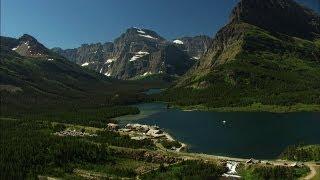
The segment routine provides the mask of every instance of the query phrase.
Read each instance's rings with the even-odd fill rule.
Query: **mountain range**
[[[82,66],[88,67],[100,73],[120,79],[135,79],[157,74],[165,74],[181,76],[187,71],[189,70],[196,60],[198,60],[207,49],[211,41],[210,37],[204,36],[190,37],[186,37],[175,40],[172,42],[168,41],[153,31],[145,29],[135,28],[129,28],[119,37],[112,42],[92,44],[85,44],[78,48],[62,50],[61,48],[52,48],[53,51]]]
[[[207,36],[183,37],[169,41],[159,35],[155,32],[147,29],[130,28],[113,42],[86,44],[78,48],[64,50],[60,48],[48,49],[30,35],[24,35],[18,39],[1,37],[1,89],[20,90],[34,95],[39,94],[46,96],[76,98],[88,98],[88,94],[96,100],[120,87],[130,87],[129,82],[115,79],[130,80],[135,80],[159,74],[180,77],[176,83],[161,95],[160,100],[181,105],[203,105],[211,107],[242,106],[248,106],[254,104],[290,105],[299,103],[310,104],[320,104],[320,16],[313,11],[300,5],[292,0],[241,0],[232,11],[228,23],[218,31],[213,39]]]
[[[143,85],[138,83],[134,84],[117,80],[111,79],[103,75],[89,69],[80,66],[53,52],[40,43],[30,35],[24,35],[18,39],[5,37],[1,37],[1,49],[0,74],[1,82],[0,86],[1,96],[1,110],[2,114],[18,111],[22,113],[23,111],[30,112],[35,110],[37,111],[60,108],[79,106],[87,106],[107,103],[105,99],[111,99],[116,92],[120,98],[120,94],[125,91],[126,94],[135,94],[138,89],[143,89]],[[131,100],[130,95],[128,95],[123,99],[127,102]],[[119,101],[119,98],[115,98]]]

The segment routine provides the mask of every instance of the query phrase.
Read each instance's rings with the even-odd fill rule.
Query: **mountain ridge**
[[[106,88],[114,81],[95,72],[90,71],[70,62],[63,57],[52,52],[30,35],[25,35],[18,39],[5,37],[1,36],[1,51],[0,72],[1,82],[0,86],[1,94],[1,101],[7,106],[2,106],[2,110],[12,106],[18,109],[29,109],[33,107],[44,107],[52,106],[45,102],[57,103],[66,101],[70,102],[72,98],[79,99],[85,99],[92,95],[92,93],[98,96],[104,93],[99,91],[99,88]],[[32,53],[23,53],[16,47],[22,45],[31,46],[26,49],[36,53],[36,56]],[[10,89],[19,89],[19,91],[10,91]],[[40,57],[39,52],[44,52]],[[33,103],[32,107],[30,107],[30,103]]]
[[[250,24],[251,20],[247,22],[243,20],[235,20],[231,18],[229,23],[218,31],[209,49],[202,59],[195,64],[195,66],[182,77],[175,88],[168,90],[165,97],[178,104],[186,105],[187,104],[204,104],[211,107],[246,106],[256,103],[279,105],[285,105],[297,103],[320,103],[320,78],[320,50],[319,41],[316,37],[308,36],[314,32],[312,28],[307,30],[306,36],[297,37],[289,30],[287,35],[283,31],[277,32],[272,27],[264,29],[260,24]],[[261,6],[256,4],[257,0],[242,0],[235,8],[232,12],[236,12],[241,3],[253,2],[253,5]],[[242,9],[253,17],[256,12],[255,6],[252,6],[248,9]],[[263,3],[272,4],[275,0],[267,0]],[[319,27],[320,21],[316,20],[315,27]],[[304,13],[304,8],[298,8],[302,14]],[[281,2],[293,3],[289,0],[283,0]],[[274,8],[279,9],[278,4]],[[263,11],[257,13],[262,14],[265,12]],[[298,35],[302,35],[298,30]]]
[[[112,76],[121,79],[128,79],[152,75],[162,74],[177,75],[179,76],[184,74],[204,52],[207,48],[208,42],[210,41],[209,37],[203,36],[199,36],[199,42],[197,45],[196,50],[192,51],[187,40],[186,41],[186,45],[179,45],[173,42],[167,40],[151,30],[132,27],[127,30],[112,42],[89,44],[85,44],[78,48],[64,50],[57,48],[52,49],[56,52],[70,60],[80,65],[86,66],[108,76]],[[197,43],[196,40],[192,41]]]

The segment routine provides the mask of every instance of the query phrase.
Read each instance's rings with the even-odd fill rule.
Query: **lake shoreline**
[[[268,105],[258,104],[254,104],[250,106],[236,107],[220,107],[216,108],[210,107],[203,105],[186,106],[174,105],[171,107],[180,109],[183,111],[190,112],[194,111],[213,112],[262,112],[277,113],[282,114],[280,113],[285,113],[306,112],[320,112],[320,105],[316,104],[297,104],[292,106],[288,106]]]
[[[298,103],[290,106],[274,105],[267,105],[260,103],[254,103],[248,106],[225,107],[211,107],[207,106],[204,104],[185,106],[177,105],[173,103],[169,102],[161,101],[153,101],[156,103],[164,103],[171,106],[171,108],[177,108],[183,111],[190,112],[194,111],[215,112],[261,112],[280,113],[284,113],[305,112],[320,112],[320,104],[308,104]],[[161,93],[164,89],[150,89],[150,90],[143,92],[148,95],[157,94]]]
[[[143,103],[134,105],[140,109],[140,115],[130,116],[123,116],[115,119],[119,124],[124,125],[131,123],[136,123],[150,125],[156,125],[162,128],[167,132],[174,136],[178,141],[187,144],[190,151],[200,153],[211,154],[234,157],[265,159],[273,159],[281,153],[285,147],[281,147],[285,143],[286,146],[298,143],[298,141],[290,141],[290,139],[302,139],[299,135],[301,131],[300,127],[304,126],[308,131],[307,135],[305,134],[303,138],[308,141],[308,144],[312,144],[319,143],[319,140],[313,136],[319,133],[316,128],[319,122],[315,120],[319,113],[293,113],[283,114],[260,112],[262,113],[224,113],[203,111],[199,111],[195,108],[185,109],[187,110],[173,106],[169,106],[163,102],[153,102],[151,103]],[[247,157],[245,150],[236,153],[231,149],[244,147],[242,142],[235,140],[243,138],[247,142],[254,144],[259,139],[269,143],[269,145],[261,147],[268,150],[270,143],[273,147],[263,154],[258,150],[253,148],[249,150],[253,153]],[[226,142],[234,141],[233,146],[230,150],[228,143],[221,143],[223,139]],[[295,129],[295,133],[291,134],[292,130],[284,133],[285,126],[289,129]],[[198,127],[204,130],[198,131],[192,127]],[[206,138],[210,137],[211,141],[208,144]],[[276,140],[269,140],[275,135]],[[242,127],[241,133],[237,127]],[[288,124],[290,119],[291,125]],[[253,133],[257,135],[252,136]],[[221,154],[218,153],[225,152]]]

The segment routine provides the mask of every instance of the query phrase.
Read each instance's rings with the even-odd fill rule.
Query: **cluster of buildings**
[[[127,129],[131,131],[143,133],[141,134],[155,138],[159,138],[164,137],[166,136],[164,132],[157,126],[152,126],[137,124],[128,124],[124,127]]]
[[[246,161],[246,164],[260,164],[271,165],[275,165],[267,161],[256,160],[254,159],[250,159]],[[300,162],[294,162],[291,164],[285,163],[287,162],[280,162],[282,161],[279,162],[277,163],[285,166],[297,168],[305,166],[304,165],[304,164]],[[276,162],[275,164],[277,164]]]
[[[70,129],[54,133],[55,135],[60,136],[66,136],[81,137],[88,136],[93,137],[98,135],[94,134],[91,134],[87,133],[74,130],[68,130]]]
[[[113,123],[109,123],[107,126],[108,131],[109,130],[116,131],[120,133],[124,133],[129,135],[131,138],[132,139],[138,140],[149,139],[157,139],[162,138],[172,141],[174,140],[168,134],[163,131],[157,126],[153,126],[137,124],[127,124],[124,128],[120,129],[118,125]]]

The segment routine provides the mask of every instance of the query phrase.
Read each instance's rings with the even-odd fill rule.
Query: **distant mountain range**
[[[201,57],[211,43],[211,39],[207,36],[187,37],[180,38],[171,42],[166,40],[155,32],[150,30],[137,28],[130,28],[113,42],[108,42],[103,44],[99,43],[95,44],[87,44],[75,49],[68,49],[64,50],[60,48],[52,48],[53,51],[82,66],[88,67],[100,73],[121,79],[141,78],[147,76],[157,74],[182,75],[191,68],[194,63]]]

